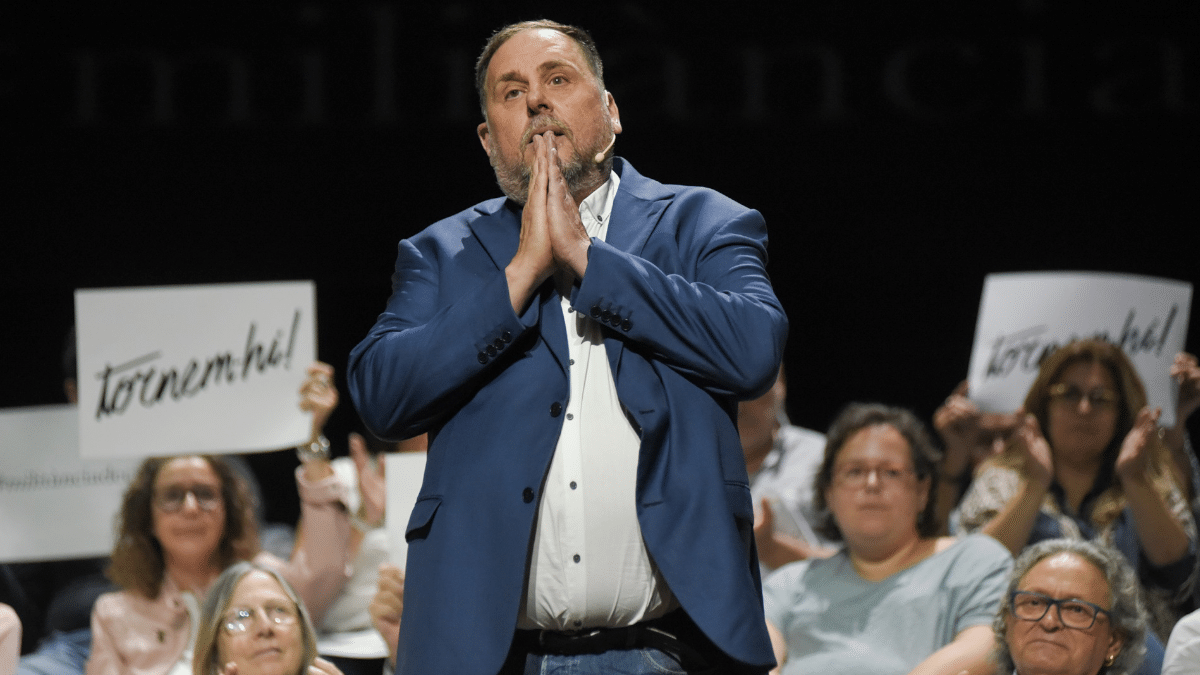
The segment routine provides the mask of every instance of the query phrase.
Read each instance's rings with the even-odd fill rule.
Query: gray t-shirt
[[[797,562],[782,567],[764,582],[765,616],[784,634],[788,653],[783,675],[818,673],[822,675],[904,675],[968,627],[990,624],[1000,607],[1013,561],[1007,549],[987,535],[970,535],[952,544],[949,548],[879,582],[866,581],[857,574],[844,548],[832,558]]]

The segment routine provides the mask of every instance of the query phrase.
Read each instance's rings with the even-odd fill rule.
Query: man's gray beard
[[[532,170],[522,160],[512,164],[504,164],[493,147],[488,157],[495,172],[498,185],[507,197],[517,203],[524,205],[527,200]],[[608,165],[607,161],[600,165],[584,161],[579,152],[574,152],[569,160],[560,165],[560,170],[564,177],[569,192],[573,195],[586,186],[602,182],[607,175],[601,175],[603,166]],[[594,156],[599,150],[595,150],[588,156]]]

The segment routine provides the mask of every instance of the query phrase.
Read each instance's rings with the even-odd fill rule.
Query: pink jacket
[[[158,597],[151,599],[127,590],[104,594],[97,600],[92,613],[92,647],[86,670],[86,675],[164,675],[187,649],[191,629],[189,616],[179,588],[165,577]],[[303,479],[303,467],[297,467],[296,475],[301,504],[302,545],[289,562],[267,553],[256,555],[254,562],[278,569],[294,587],[317,624],[331,602],[340,592],[350,572],[348,549],[350,527],[344,486],[333,476],[311,484]]]

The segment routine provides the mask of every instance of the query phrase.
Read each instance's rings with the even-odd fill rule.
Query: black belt
[[[648,620],[627,627],[582,629],[577,631],[521,630],[516,631],[514,647],[526,653],[564,655],[597,654],[612,650],[625,650],[639,648],[653,648],[684,659],[700,658],[699,652],[681,638],[681,633],[686,634],[691,621],[682,611],[676,611],[661,618]]]

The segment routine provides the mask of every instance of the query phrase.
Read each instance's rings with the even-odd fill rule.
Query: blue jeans
[[[524,675],[687,675],[686,671],[673,656],[652,648],[638,648],[626,650],[613,650],[597,654],[571,655],[540,655],[530,654],[526,656]]]

